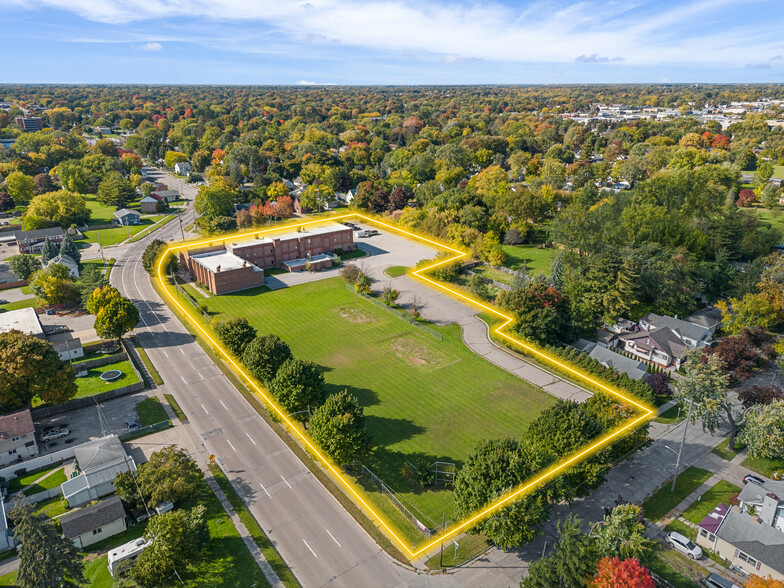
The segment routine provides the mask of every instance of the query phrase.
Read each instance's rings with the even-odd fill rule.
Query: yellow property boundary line
[[[632,399],[615,389],[568,365],[540,350],[506,333],[502,332],[514,319],[495,308],[468,296],[428,277],[423,274],[441,265],[466,257],[467,253],[426,237],[418,235],[364,214],[354,212],[346,214],[324,217],[315,220],[283,225],[270,229],[244,233],[237,233],[169,246],[160,255],[157,265],[157,277],[170,303],[178,307],[199,331],[241,375],[333,475],[366,512],[371,515],[411,560],[422,556],[445,540],[467,530],[475,523],[544,485],[571,467],[579,464],[655,416],[655,409],[640,401]],[[219,244],[232,239],[253,237],[258,235],[356,217],[451,252],[456,255],[411,272],[413,275],[436,288],[504,319],[504,321],[494,332],[539,358],[544,360],[634,407],[643,413],[573,454],[499,497],[482,509],[453,525],[422,547],[410,546],[397,534],[385,517],[375,511],[360,494],[361,490],[313,443],[305,433],[248,373],[199,322],[188,308],[182,305],[165,279],[162,263],[169,253],[200,246]]]

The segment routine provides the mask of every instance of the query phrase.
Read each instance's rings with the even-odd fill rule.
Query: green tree
[[[290,413],[311,410],[323,403],[325,395],[324,390],[324,377],[318,367],[312,363],[297,359],[289,359],[282,365],[269,385],[269,389],[274,398]]]
[[[74,224],[81,225],[86,224],[91,216],[84,197],[80,194],[64,190],[45,193],[33,197],[26,211],[25,216],[44,220],[51,224],[67,228]]]
[[[345,390],[327,398],[324,404],[313,411],[309,429],[309,433],[331,459],[340,466],[345,465],[368,455],[371,447],[370,437],[366,428],[364,412],[357,398]]]
[[[762,189],[760,195],[760,201],[764,207],[771,210],[775,209],[778,205],[782,192],[779,187],[773,184],[766,184]]]
[[[749,455],[754,458],[758,457],[772,459],[780,458],[784,453],[784,400],[774,400],[770,404],[754,407],[747,412],[744,427],[740,437],[741,441],[748,447]]]
[[[256,330],[248,321],[246,317],[238,317],[222,322],[215,323],[215,329],[218,336],[221,341],[231,353],[238,357],[242,357],[245,349],[248,344],[256,338],[257,334]]]
[[[122,297],[113,300],[97,313],[94,325],[95,330],[99,337],[105,339],[116,338],[120,338],[135,327],[139,320],[139,312],[135,305],[128,299]]]
[[[81,262],[81,255],[80,251],[69,234],[66,234],[61,244],[59,252],[60,255],[67,255],[71,257],[77,264]]]
[[[93,291],[90,296],[85,306],[86,310],[90,313],[96,315],[107,305],[114,300],[122,297],[119,291],[114,286],[106,285]]]
[[[312,210],[317,209],[319,213],[323,207],[334,197],[334,190],[327,185],[323,184],[313,184],[308,186],[307,186],[300,197],[300,205],[305,208]]]
[[[643,522],[643,515],[641,507],[631,504],[622,504],[615,507],[611,513],[595,526],[591,536],[595,538],[595,546],[599,554],[606,557],[616,557],[624,559],[635,558],[644,563],[652,558],[655,550],[655,542],[647,538]]]
[[[67,267],[61,264],[50,264],[49,266],[37,271],[30,282],[30,287],[31,291],[38,299],[42,303],[47,305],[56,304],[77,300],[79,299],[79,294],[74,281]]]
[[[207,220],[211,220],[220,217],[230,217],[234,210],[234,205],[236,192],[223,184],[201,186],[194,202],[194,208],[196,212]]]
[[[390,286],[386,286],[382,294],[381,298],[384,303],[388,306],[393,306],[396,302],[400,294],[398,290],[394,289]]]
[[[189,511],[175,510],[155,516],[148,522],[144,537],[150,543],[138,557],[130,575],[140,586],[149,587],[167,585],[175,570],[182,574],[191,562],[197,561],[204,546],[208,540],[210,535],[206,520],[206,508],[200,504]]]
[[[186,154],[181,152],[175,151],[167,151],[164,158],[166,167],[170,169],[174,168],[175,164],[185,162],[189,159]]]
[[[280,367],[293,356],[289,347],[285,342],[275,335],[258,336],[246,345],[242,358],[244,364],[255,378],[266,385],[274,379]]]
[[[197,493],[203,479],[201,471],[198,466],[183,449],[170,445],[152,453],[149,460],[139,466],[137,473],[137,482],[150,508],[154,507],[168,500],[176,504]]]
[[[49,261],[55,257],[56,257],[59,252],[59,250],[54,242],[47,236],[42,246],[40,260],[41,264],[45,265]]]
[[[594,575],[598,558],[591,539],[580,531],[581,521],[571,515],[563,523],[558,523],[559,539],[555,546],[552,554],[541,560],[531,563],[528,577],[521,582],[521,588],[585,588],[588,579]]]
[[[15,170],[6,177],[6,189],[9,195],[18,203],[28,202],[32,199],[35,192],[35,183],[32,177],[28,176],[23,173]]]
[[[36,514],[33,506],[23,498],[9,513],[9,517],[14,523],[14,537],[21,544],[17,551],[19,564],[16,583],[22,588],[79,587],[84,580],[82,560],[73,541],[62,536],[55,522],[42,515]]]
[[[64,161],[58,165],[55,169],[58,178],[63,189],[76,193],[83,194],[90,191],[90,176],[87,170],[76,161]]]
[[[82,306],[85,308],[92,294],[96,289],[99,289],[106,285],[106,280],[101,268],[91,265],[87,265],[81,273],[76,283],[76,287],[80,295]]]
[[[142,263],[144,268],[150,275],[155,276],[157,273],[157,266],[158,256],[167,246],[166,242],[156,239],[148,244],[142,256]],[[170,253],[163,267],[164,272],[168,274],[177,270],[178,262],[176,257]]]
[[[9,268],[16,278],[20,280],[27,280],[37,271],[42,268],[39,260],[36,256],[29,254],[20,254],[10,258],[5,262],[8,264]]]
[[[514,313],[516,320],[514,329],[524,338],[537,343],[555,345],[572,339],[574,332],[568,300],[561,292],[540,282],[535,282],[520,289],[499,294],[498,304]]]
[[[130,181],[125,178],[122,173],[116,171],[112,171],[107,173],[99,184],[97,193],[99,200],[105,204],[112,205],[119,209],[125,207],[134,197],[134,189]]]

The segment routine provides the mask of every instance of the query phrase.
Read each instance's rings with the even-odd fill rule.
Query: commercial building
[[[4,333],[13,330],[17,330],[27,335],[32,335],[41,339],[45,339],[44,329],[34,308],[25,308],[0,313],[0,333]]]
[[[22,117],[16,117],[15,120],[16,124],[25,132],[32,132],[39,131],[43,130],[43,120],[41,117],[27,116]]]
[[[223,294],[263,285],[264,281],[264,268],[283,268],[291,272],[304,270],[315,271],[331,267],[335,259],[334,251],[349,251],[354,249],[352,228],[334,223],[330,223],[310,230],[283,234],[265,238],[196,250],[180,252],[180,265],[189,271],[194,278],[205,285],[213,294]]]

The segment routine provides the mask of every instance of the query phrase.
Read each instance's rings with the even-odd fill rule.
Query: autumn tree
[[[51,224],[67,228],[74,224],[79,225],[86,224],[91,215],[83,195],[63,190],[44,193],[33,197],[26,211],[24,216],[47,220]]]
[[[655,588],[655,584],[648,570],[640,564],[638,560],[634,558],[622,560],[616,557],[603,557],[597,564],[597,571],[593,579],[588,582],[589,588]]]
[[[201,186],[194,202],[194,208],[196,213],[209,220],[219,217],[231,216],[234,210],[234,205],[236,193],[228,186],[224,184],[217,184],[208,186]]]
[[[7,410],[31,405],[36,397],[49,404],[59,404],[74,397],[77,392],[75,373],[72,367],[62,362],[50,342],[20,332],[15,329],[4,333],[0,333],[0,407]]]
[[[775,385],[767,386],[754,385],[741,391],[737,394],[744,409],[748,410],[754,406],[763,405],[767,405],[776,400],[784,400],[784,391]]]
[[[35,192],[35,183],[32,177],[18,171],[14,171],[6,176],[6,190],[12,199],[21,203],[28,202],[32,199]]]
[[[12,197],[4,190],[0,190],[0,212],[5,212],[12,209],[16,206],[16,203]]]
[[[745,588],[784,588],[784,581],[774,579],[770,576],[763,578],[756,575],[752,575],[745,585]]]
[[[99,337],[105,339],[116,338],[120,338],[128,332],[132,330],[140,320],[139,312],[135,305],[128,299],[123,297],[119,297],[112,300],[97,313],[94,325],[95,330]]]
[[[121,298],[121,295],[118,289],[110,285],[106,285],[101,288],[94,291],[90,296],[84,308],[90,313],[96,315],[113,300]]]
[[[595,540],[595,547],[602,556],[609,557],[617,557],[625,559],[633,558],[645,562],[650,560],[653,556],[656,544],[646,536],[642,510],[640,506],[629,504],[622,504],[615,507],[609,515],[605,516],[603,520],[595,525],[591,535]]]
[[[74,280],[68,268],[64,265],[55,263],[39,270],[33,275],[30,284],[30,290],[42,304],[47,305],[58,304],[78,300],[79,294]]]
[[[536,282],[514,291],[503,292],[498,296],[497,303],[515,314],[516,321],[513,328],[524,338],[537,343],[556,345],[563,341],[570,341],[574,333],[574,329],[571,320],[569,302],[563,294],[554,288],[540,282]]]

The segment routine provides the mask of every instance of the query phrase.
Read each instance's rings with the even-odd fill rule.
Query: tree
[[[610,514],[604,517],[604,520],[596,525],[591,535],[595,540],[596,549],[600,555],[607,557],[617,557],[625,559],[633,558],[645,562],[650,560],[655,550],[655,542],[647,538],[643,522],[643,515],[641,507],[631,504],[620,504],[614,508]]]
[[[521,583],[521,588],[585,588],[587,579],[593,575],[596,567],[596,556],[590,539],[580,531],[581,521],[570,515],[563,523],[558,522],[559,539],[555,546],[552,554],[536,562],[532,562],[529,568],[529,574]]]
[[[140,553],[130,575],[142,587],[165,586],[175,570],[185,571],[190,563],[197,560],[210,535],[206,518],[206,508],[202,505],[198,505],[189,511],[175,510],[155,516],[148,523],[144,535],[145,540],[150,542],[146,549]]]
[[[0,212],[5,212],[12,209],[16,206],[16,203],[12,197],[4,190],[0,190]]]
[[[97,313],[94,325],[95,330],[99,337],[105,339],[116,338],[120,338],[128,332],[132,330],[140,320],[139,312],[135,305],[127,298],[122,297],[113,300]]]
[[[639,561],[633,558],[622,561],[618,558],[603,557],[597,564],[597,572],[593,579],[588,584],[590,588],[655,588],[655,584],[648,570],[641,565]]]
[[[745,328],[752,328],[761,327],[767,329],[775,325],[781,321],[781,310],[772,304],[770,298],[763,293],[747,293],[741,298],[730,298],[728,302],[720,299],[715,305],[722,311],[722,329],[734,335]]]
[[[79,225],[86,224],[90,217],[90,211],[83,196],[77,193],[63,190],[41,194],[33,197],[25,213],[25,217],[43,219],[54,225],[67,228],[74,224]]]
[[[719,427],[722,415],[726,415],[731,427],[729,448],[734,450],[735,437],[737,433],[737,424],[732,404],[728,396],[728,379],[723,370],[723,362],[714,355],[705,355],[699,350],[690,350],[683,356],[686,362],[684,376],[678,381],[675,395],[684,407],[687,401],[691,401],[693,405],[691,422],[701,419],[704,430],[708,430],[713,434]]]
[[[665,372],[657,372],[648,376],[647,381],[648,385],[656,396],[670,397],[672,394],[672,390],[670,384],[670,376]]]
[[[398,290],[394,289],[390,286],[386,286],[382,294],[381,298],[384,303],[388,306],[393,306],[396,302],[400,294]]]
[[[11,257],[6,261],[11,271],[18,280],[27,280],[37,271],[41,268],[41,264],[39,260],[36,256],[29,254],[22,254]]]
[[[357,398],[345,390],[327,398],[324,404],[313,411],[310,422],[309,433],[331,459],[337,464],[341,466],[363,458],[369,453],[371,446],[370,437],[366,429],[364,412]]]
[[[746,444],[750,456],[754,458],[759,457],[773,459],[780,458],[784,453],[784,399],[777,399],[765,405],[759,405],[747,411],[744,428],[741,434],[741,441]]]
[[[312,210],[317,208],[320,213],[322,208],[334,197],[334,190],[325,184],[314,184],[307,186],[300,197],[300,205],[303,207]]]
[[[51,343],[15,330],[4,333],[0,333],[0,407],[7,410],[30,405],[35,397],[50,404],[59,404],[74,397],[77,392],[73,367],[63,364]]]
[[[203,476],[198,466],[184,450],[173,445],[169,445],[151,454],[150,459],[139,466],[137,473],[137,481],[149,507],[154,507],[167,500],[176,504],[197,493],[202,482]]]
[[[9,195],[17,202],[29,202],[33,197],[35,189],[35,183],[33,178],[18,171],[14,171],[6,176],[6,189]]]
[[[749,189],[745,189],[740,191],[739,196],[737,200],[737,205],[740,207],[750,207],[757,199],[756,195],[753,190]]]
[[[257,337],[247,344],[243,352],[242,359],[244,364],[255,378],[266,385],[274,379],[280,367],[293,356],[289,347],[285,342],[275,335],[271,335]]]
[[[41,250],[41,254],[40,261],[43,266],[49,261],[55,257],[56,257],[59,252],[59,250],[54,242],[47,236],[44,242]]]
[[[16,582],[21,588],[78,587],[84,581],[82,560],[73,541],[62,536],[55,522],[42,515],[36,514],[33,506],[27,501],[23,499],[14,506],[8,516],[14,523],[14,537],[21,544],[17,550],[19,565]]]
[[[90,313],[96,315],[113,300],[118,299],[122,297],[119,291],[114,286],[106,285],[98,289],[94,290],[91,294],[85,306],[86,310]]]
[[[772,210],[778,206],[779,200],[782,194],[781,190],[775,184],[767,184],[762,189],[760,195],[760,201],[765,208]]]
[[[48,267],[38,270],[34,275],[30,283],[31,292],[36,295],[40,302],[47,305],[56,304],[77,300],[79,299],[79,294],[71,274],[67,267],[61,264],[50,264]]]
[[[256,338],[257,332],[255,328],[251,326],[246,317],[237,317],[224,322],[219,322],[215,324],[215,329],[221,342],[227,347],[231,353],[238,357],[242,357],[245,349],[248,344]]]
[[[175,151],[167,151],[164,158],[166,167],[170,169],[174,168],[175,164],[185,162],[189,159],[186,154],[181,152]]]
[[[542,283],[536,282],[517,290],[500,293],[497,300],[498,304],[514,313],[516,320],[514,329],[524,338],[537,343],[556,345],[563,341],[570,341],[574,332],[568,301],[566,297],[554,288]]]
[[[324,376],[315,364],[297,359],[289,359],[282,365],[269,385],[269,389],[274,398],[290,413],[295,413],[318,407],[324,400]]]
[[[763,578],[753,574],[750,579],[745,583],[745,588],[784,588],[784,581],[774,579],[770,576]]]
[[[157,266],[158,256],[167,246],[166,242],[156,239],[148,244],[142,256],[142,263],[144,268],[149,274],[153,276],[157,275]],[[164,273],[168,274],[176,271],[179,265],[176,257],[170,253],[163,265],[163,269]]]
[[[747,410],[754,406],[767,405],[776,400],[784,400],[784,392],[778,387],[773,385],[769,386],[763,386],[753,385],[752,387],[740,391],[738,395],[742,405]]]
[[[130,181],[125,178],[122,173],[115,171],[110,171],[105,175],[103,179],[99,184],[97,194],[99,200],[105,204],[112,205],[119,209],[125,207],[134,197],[134,189]]]
[[[79,292],[82,306],[85,307],[88,302],[90,297],[95,290],[103,287],[106,283],[106,279],[102,272],[102,269],[93,265],[87,265],[83,270],[76,283],[76,287]]]
[[[231,216],[234,210],[235,195],[234,191],[224,184],[214,184],[216,185],[201,186],[194,202],[194,208],[196,213],[209,220],[219,217],[224,217]]]
[[[77,264],[81,262],[81,254],[78,248],[69,234],[66,234],[61,244],[59,252],[60,255],[67,255],[71,257]]]

